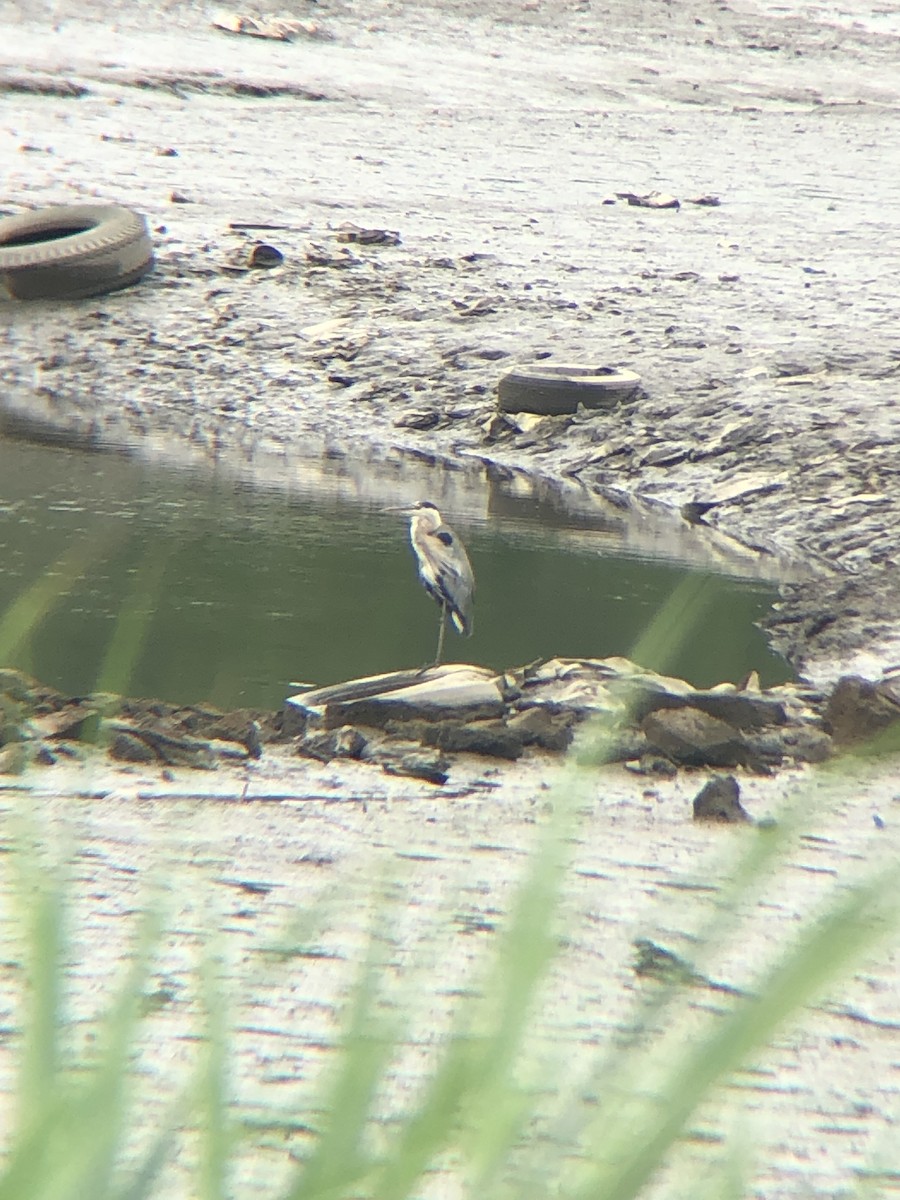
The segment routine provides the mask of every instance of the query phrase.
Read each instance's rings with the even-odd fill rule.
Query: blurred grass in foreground
[[[480,987],[465,992],[412,1110],[387,1125],[379,1121],[379,1094],[405,1039],[403,1014],[386,1016],[380,993],[377,934],[346,1005],[341,1042],[311,1113],[284,1114],[317,1130],[313,1146],[288,1185],[266,1193],[275,1200],[354,1197],[394,1200],[416,1195],[435,1164],[449,1164],[468,1197],[626,1200],[640,1195],[716,1087],[897,926],[892,872],[835,892],[827,909],[775,955],[749,993],[724,1000],[725,1013],[705,1014],[702,1034],[678,1038],[678,1009],[689,981],[647,985],[630,1035],[602,1048],[581,1047],[576,1071],[562,1057],[549,1061],[537,1030],[548,974],[559,952],[557,925],[561,890],[575,818],[573,805],[559,802],[546,824],[495,947],[482,964]],[[66,1016],[66,892],[58,864],[41,865],[39,849],[20,840],[11,855],[18,869],[19,927],[23,932],[25,985],[20,990],[21,1040],[18,1052],[17,1120],[0,1169],[0,1200],[130,1200],[162,1195],[161,1172],[191,1130],[192,1195],[207,1200],[236,1196],[229,1183],[232,1161],[247,1137],[229,1100],[228,999],[209,950],[200,968],[198,992],[204,1019],[193,1077],[137,1159],[122,1152],[143,1119],[131,1104],[132,1068],[150,966],[163,929],[154,905],[138,921],[127,975],[96,1027],[90,1066],[72,1067]],[[753,833],[730,910],[768,870],[782,840],[776,831]],[[711,1196],[743,1195],[741,1147],[722,1162]]]

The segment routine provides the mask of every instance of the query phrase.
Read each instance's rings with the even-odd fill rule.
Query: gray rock
[[[501,720],[493,720],[468,723],[446,721],[429,726],[423,736],[423,743],[447,752],[468,752],[486,756],[512,760],[518,759],[523,752],[524,742],[521,733],[511,729]]]
[[[897,696],[896,686],[886,681],[874,683],[858,676],[843,676],[836,684],[827,702],[825,713],[825,728],[830,733],[836,747],[862,747],[873,754],[900,750],[900,701]]]
[[[417,778],[439,786],[445,784],[448,778],[449,759],[440,753],[432,754],[411,752],[395,758],[380,759],[382,767],[387,774]]]
[[[641,730],[646,735],[650,748],[666,755],[676,762],[693,766],[725,766],[746,765],[751,756],[743,736],[729,724],[696,708],[686,707],[677,709],[662,709],[648,714],[641,723]]]
[[[351,681],[294,696],[286,702],[319,719],[329,728],[347,723],[369,725],[381,728],[391,721],[418,720],[440,720],[451,716],[467,720],[502,716],[505,709],[501,681],[491,670],[463,664],[451,664],[422,671],[398,672]]]
[[[572,742],[576,720],[575,714],[563,711],[553,711],[547,706],[534,706],[519,711],[507,721],[508,729],[521,737],[524,745],[535,745],[543,749],[554,751],[564,751]]]
[[[697,821],[708,821],[724,823],[747,823],[753,820],[741,804],[739,784],[732,775],[719,775],[711,778],[693,800],[693,819]]]
[[[368,741],[359,731],[351,726],[344,726],[339,728],[309,733],[300,740],[296,749],[297,754],[327,763],[336,758],[360,759],[368,747]]]

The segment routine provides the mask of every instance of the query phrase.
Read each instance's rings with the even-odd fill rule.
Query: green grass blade
[[[590,1149],[596,1164],[583,1182],[562,1192],[570,1200],[582,1200],[602,1196],[604,1200],[630,1200],[641,1193],[702,1100],[716,1083],[725,1079],[753,1053],[763,1049],[785,1020],[814,998],[885,934],[884,901],[894,880],[888,875],[854,889],[811,927],[763,979],[750,1000],[738,1001],[729,1015],[687,1057],[668,1072],[668,1082],[656,1099],[645,1105],[640,1139],[635,1138],[633,1126],[617,1129],[611,1113],[606,1112],[603,1126],[595,1128]]]
[[[198,1194],[199,1200],[224,1200],[228,1194],[227,1180],[231,1139],[228,1112],[228,1080],[225,1007],[220,983],[216,978],[213,960],[208,956],[202,964],[200,975],[202,1000],[206,1018],[206,1035],[197,1088],[197,1104],[200,1129],[200,1148]]]
[[[22,999],[24,1043],[18,1080],[18,1124],[23,1133],[40,1123],[47,1108],[56,1099],[60,1064],[60,1039],[63,1020],[62,999],[64,964],[63,904],[59,887],[50,874],[24,865],[22,849],[17,854],[19,865],[19,901],[26,930],[26,992]]]
[[[373,936],[370,941],[370,955],[354,987],[344,1032],[337,1056],[337,1066],[323,1105],[322,1127],[311,1155],[285,1193],[283,1200],[309,1200],[340,1195],[342,1190],[369,1174],[373,1164],[372,1156],[365,1150],[367,1125],[372,1115],[376,1094],[396,1045],[396,1038],[376,1011],[377,991]]]
[[[184,1118],[186,1107],[185,1102],[180,1102],[169,1119],[165,1122],[136,1168],[132,1168],[129,1177],[125,1183],[112,1193],[112,1200],[146,1200],[152,1193],[160,1174],[173,1154],[176,1138],[176,1128]]]
[[[373,1200],[404,1200],[428,1167],[451,1141],[459,1126],[463,1104],[472,1087],[475,1070],[472,1042],[454,1036],[447,1045],[437,1067],[428,1080],[424,1095],[416,1111],[404,1122],[400,1132],[383,1157],[371,1195]]]
[[[0,1178],[0,1200],[75,1200],[82,1195],[101,1200],[109,1191],[124,1126],[130,1051],[133,1044],[138,1003],[146,974],[148,951],[156,935],[157,923],[154,913],[143,918],[131,967],[122,988],[102,1021],[97,1040],[101,1048],[97,1063],[89,1070],[87,1082],[75,1081],[60,1068],[60,1044],[65,1024],[58,1001],[65,975],[60,936],[62,897],[48,873],[25,867],[22,878],[28,879],[32,869],[38,882],[31,898],[35,918],[30,934],[33,971],[32,998],[33,1013],[22,1059],[21,1109],[26,1118],[9,1153]],[[30,1042],[42,1037],[55,1049],[31,1048]],[[19,854],[34,854],[30,847]]]
[[[134,576],[133,585],[121,608],[97,678],[95,691],[126,694],[136,665],[139,660],[150,626],[159,606],[158,601],[171,548],[167,543],[158,546],[144,558]]]
[[[74,544],[32,584],[20,593],[0,616],[0,663],[11,661],[28,641],[34,631],[71,587],[102,555],[114,539],[114,529],[111,523],[94,527],[90,536]]]

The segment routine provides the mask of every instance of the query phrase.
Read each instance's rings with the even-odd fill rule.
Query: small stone
[[[284,262],[284,255],[278,248],[266,243],[257,243],[252,248],[247,260],[248,266],[252,268],[271,268],[279,266]]]
[[[115,760],[134,763],[150,763],[156,761],[157,757],[152,748],[140,738],[125,732],[119,732],[114,737],[109,748],[109,756]]]
[[[448,778],[449,760],[442,754],[427,754],[409,753],[395,760],[391,759],[382,761],[382,769],[389,774],[417,778],[439,786],[445,784]]]
[[[706,821],[724,823],[747,823],[753,820],[740,803],[740,789],[737,781],[732,775],[717,775],[710,779],[695,797],[693,803],[693,819],[697,821]]]
[[[368,745],[367,739],[356,729],[351,726],[344,726],[339,728],[309,734],[297,745],[297,753],[302,756],[312,758],[324,763],[336,758],[360,759]]]
[[[629,761],[624,764],[627,770],[635,774],[663,778],[674,778],[677,774],[677,766],[667,757],[653,753],[642,754],[639,759]]]
[[[426,409],[424,410],[410,410],[400,416],[394,423],[396,428],[406,428],[425,431],[433,428],[440,422],[440,413],[435,409]]]

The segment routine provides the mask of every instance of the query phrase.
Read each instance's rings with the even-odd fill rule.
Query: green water
[[[230,482],[137,463],[127,458],[0,439],[0,665],[16,666],[71,694],[105,689],[181,702],[277,707],[297,681],[317,684],[424,663],[434,653],[438,611],[417,582],[403,518],[371,506],[325,499],[311,490],[260,492]],[[625,553],[609,534],[547,529],[527,508],[506,500],[503,517],[464,521],[444,512],[465,538],[477,579],[475,634],[468,640],[448,632],[444,658],[504,668],[544,657],[630,655],[653,619],[668,605],[676,620],[642,656],[642,663],[706,685],[737,678],[756,668],[765,683],[787,678],[787,666],[769,652],[755,624],[775,597],[773,586]]]

